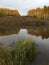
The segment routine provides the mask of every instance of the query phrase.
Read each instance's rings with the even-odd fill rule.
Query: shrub
[[[9,48],[4,45],[1,44],[0,47],[0,65],[13,65],[12,58],[12,54],[11,56]]]
[[[27,40],[23,40],[19,41],[19,43],[15,46],[12,56],[13,54],[13,59],[14,65],[28,65],[29,62],[30,64],[35,60],[36,54],[35,44],[32,40],[28,39]]]
[[[8,16],[4,13],[6,12],[0,12],[0,17],[4,16]]]
[[[0,17],[4,15],[2,14],[4,13],[0,12]]]

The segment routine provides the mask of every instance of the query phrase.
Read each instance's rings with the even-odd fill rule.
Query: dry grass
[[[1,44],[0,47],[0,65],[13,65],[12,59],[12,55],[10,53],[10,49],[6,46]]]

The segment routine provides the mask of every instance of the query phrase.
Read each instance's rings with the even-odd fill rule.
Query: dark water
[[[49,27],[48,29],[46,28],[42,29],[41,27],[41,29],[39,28],[37,29],[19,29],[21,30],[17,33],[19,34],[13,34],[6,36],[0,36],[0,43],[4,44],[8,44],[9,45],[13,43],[14,42],[16,42],[20,40],[20,39],[29,38],[30,38],[35,41],[38,52],[39,50],[39,55],[38,55],[34,64],[37,65],[44,65],[42,64],[47,65],[49,64]]]

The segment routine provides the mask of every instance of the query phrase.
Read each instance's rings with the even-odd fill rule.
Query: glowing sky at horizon
[[[0,0],[0,7],[6,8],[17,9],[18,9],[21,15],[26,15],[27,11],[34,8],[39,7],[43,7],[44,5],[49,6],[49,0]]]

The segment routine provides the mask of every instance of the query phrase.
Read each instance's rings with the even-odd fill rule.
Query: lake
[[[35,41],[37,50],[39,51],[39,54],[37,58],[36,57],[35,65],[40,65],[45,64],[43,65],[47,64],[48,65],[49,63],[49,28],[35,28],[31,29],[21,29],[17,31],[16,29],[17,33],[18,34],[13,34],[9,35],[5,36],[7,35],[3,36],[0,36],[0,43],[4,44],[11,45],[15,42],[17,42],[21,39],[26,39],[30,38]]]

